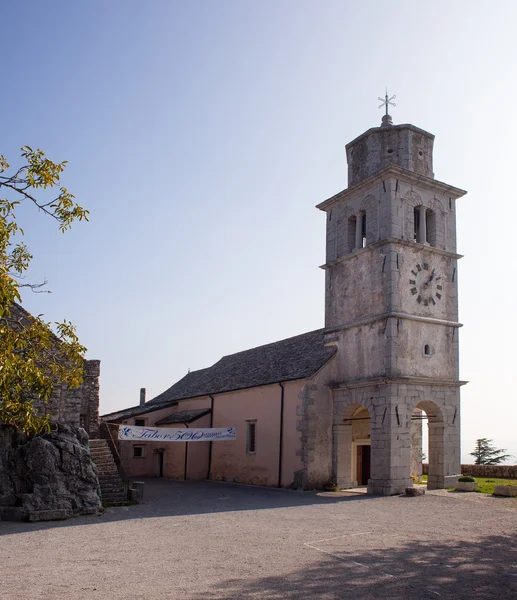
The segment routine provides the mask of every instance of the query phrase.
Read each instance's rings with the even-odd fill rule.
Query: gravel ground
[[[347,493],[303,493],[206,482],[176,482],[164,480],[147,480],[145,501],[142,505],[109,509],[104,515],[77,518],[68,521],[38,524],[0,522],[0,599],[5,600],[126,600],[279,598],[376,600],[380,598],[421,600],[437,599],[517,598],[517,500],[497,500],[476,494],[430,493],[418,498],[394,497],[386,498]]]

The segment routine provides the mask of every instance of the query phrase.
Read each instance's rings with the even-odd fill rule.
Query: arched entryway
[[[346,407],[338,422],[334,426],[335,469],[336,485],[342,489],[360,486],[367,486],[370,477],[371,461],[371,417],[368,408],[360,404],[353,404]]]
[[[423,401],[415,406],[412,419],[419,418],[424,427],[427,420],[427,436],[420,436],[412,437],[413,445],[412,452],[413,456],[425,454],[429,465],[428,478],[428,489],[442,489],[446,486],[445,477],[448,473],[446,456],[447,452],[447,446],[445,438],[445,432],[446,426],[443,414],[439,406],[434,401]],[[427,448],[422,448],[422,440],[427,437]],[[415,447],[415,443],[420,445],[420,447]]]

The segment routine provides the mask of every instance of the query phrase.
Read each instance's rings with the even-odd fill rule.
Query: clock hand
[[[436,276],[435,269],[433,269],[433,270],[430,277],[426,283],[424,285],[425,288],[429,287],[429,286],[435,277]]]

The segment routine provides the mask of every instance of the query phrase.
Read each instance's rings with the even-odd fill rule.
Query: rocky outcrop
[[[11,426],[0,425],[0,518],[10,518],[34,520],[43,520],[95,513],[101,508],[100,489],[96,469],[92,461],[88,444],[88,434],[82,429],[59,423],[53,423],[51,433],[28,438]]]

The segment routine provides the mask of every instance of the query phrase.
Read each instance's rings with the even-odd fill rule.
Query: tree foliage
[[[45,284],[39,283],[31,284],[24,281],[32,256],[22,239],[24,233],[16,219],[16,211],[21,203],[29,203],[49,217],[54,219],[62,232],[68,230],[75,220],[88,220],[89,212],[75,202],[74,197],[65,187],[60,186],[60,178],[67,162],[55,163],[45,157],[44,152],[26,146],[21,149],[22,164],[16,171],[12,171],[4,156],[0,156],[0,421],[13,425],[31,435],[49,429],[49,415],[41,415],[34,404],[35,400],[48,401],[57,382],[63,383],[70,387],[78,387],[82,381],[85,347],[80,344],[73,325],[66,321],[52,324],[44,321],[41,315],[34,318],[20,307],[22,288],[36,290]]]
[[[497,449],[493,444],[493,439],[481,438],[476,440],[475,451],[469,454],[475,457],[475,465],[497,465],[513,455],[505,454],[506,449]]]

